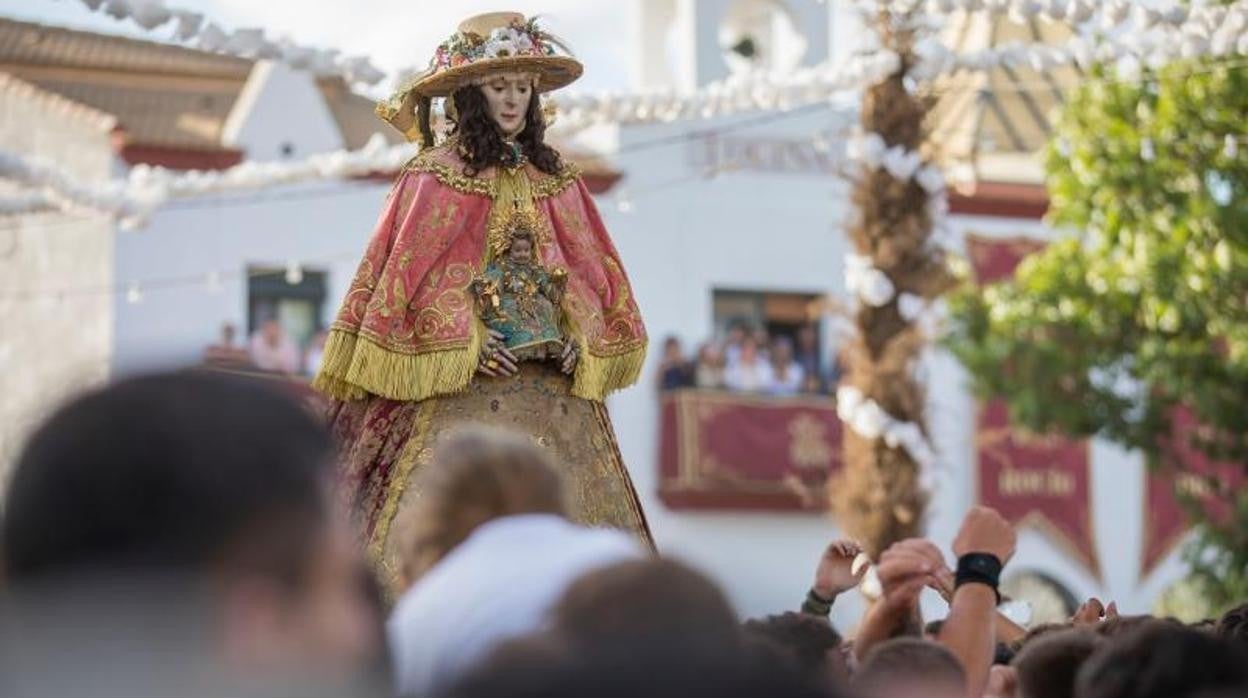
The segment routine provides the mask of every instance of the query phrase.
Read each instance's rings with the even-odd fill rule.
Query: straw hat
[[[459,88],[500,72],[528,73],[535,77],[535,89],[539,92],[547,92],[567,85],[579,78],[583,71],[583,65],[572,56],[566,46],[554,36],[538,28],[536,21],[516,12],[496,12],[476,15],[461,22],[456,33],[439,45],[427,69],[405,81],[389,99],[378,104],[376,111],[379,116],[404,134],[410,140],[427,140],[429,133],[429,103],[432,98],[449,96]]]

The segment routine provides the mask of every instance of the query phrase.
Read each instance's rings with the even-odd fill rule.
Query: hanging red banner
[[[1032,435],[1011,425],[1005,402],[993,400],[981,406],[978,419],[976,445],[977,501],[996,509],[1017,527],[1028,526],[1039,530],[1099,578],[1100,569],[1096,546],[1091,495],[1089,447],[1086,441],[1075,441],[1055,436]],[[1026,237],[990,238],[968,235],[966,239],[969,259],[977,281],[986,284],[1009,280],[1025,257],[1044,248],[1044,241]]]
[[[1216,521],[1225,520],[1231,513],[1229,500],[1209,492],[1214,483],[1232,493],[1246,485],[1245,469],[1238,464],[1213,461],[1190,442],[1200,427],[1192,412],[1183,406],[1171,411],[1172,433],[1164,449],[1164,460],[1148,472],[1144,497],[1144,529],[1141,560],[1141,577],[1149,575],[1176,547],[1190,527],[1188,515],[1179,499],[1180,494],[1201,506]]]
[[[663,393],[660,435],[660,499],[672,509],[822,510],[826,508],[826,481],[840,467],[841,429],[833,400],[822,398],[776,398],[710,391],[684,390]]]

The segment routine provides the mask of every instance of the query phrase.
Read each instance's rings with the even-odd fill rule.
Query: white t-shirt
[[[405,695],[426,695],[446,688],[501,643],[544,628],[548,612],[570,584],[588,571],[621,561],[641,558],[644,554],[638,541],[617,530],[585,528],[553,515],[537,514],[505,517],[484,523],[401,596],[387,624],[399,693]]]

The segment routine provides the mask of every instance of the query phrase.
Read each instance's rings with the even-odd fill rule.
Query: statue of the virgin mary
[[[369,548],[382,567],[392,569],[397,555],[390,525],[402,508],[418,505],[419,493],[408,482],[426,464],[435,443],[454,426],[471,420],[526,432],[564,468],[575,518],[586,524],[619,527],[649,540],[645,519],[619,450],[603,400],[609,393],[636,382],[646,354],[646,332],[620,260],[579,173],[544,141],[546,127],[540,95],[571,83],[582,74],[582,66],[534,22],[514,13],[493,13],[469,18],[436,51],[430,67],[377,107],[378,114],[423,148],[398,177],[331,331],[315,387],[334,399],[330,418],[342,445],[340,473]],[[447,131],[436,139],[431,124],[431,103],[443,97]]]

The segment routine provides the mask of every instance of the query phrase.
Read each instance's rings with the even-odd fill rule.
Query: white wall
[[[835,524],[825,516],[793,513],[691,513],[668,510],[657,497],[658,402],[653,380],[661,341],[669,334],[678,336],[687,349],[710,337],[712,330],[711,292],[715,288],[806,291],[844,296],[842,262],[848,243],[842,231],[848,205],[843,184],[831,176],[738,172],[698,181],[690,164],[691,146],[680,144],[637,150],[638,145],[684,133],[722,127],[730,121],[621,128],[616,164],[626,175],[620,186],[598,202],[629,273],[651,337],[650,361],[641,384],[612,397],[609,406],[623,451],[661,550],[688,560],[721,582],[744,617],[794,609],[804,594],[823,546],[837,534]],[[1143,472],[1139,457],[1097,440],[1092,446],[1092,489],[1096,539],[1104,576],[1097,580],[1036,530],[1021,530],[1018,552],[1009,569],[1044,571],[1080,597],[1094,595],[1117,600],[1123,612],[1148,612],[1162,589],[1182,575],[1182,566],[1172,557],[1148,580],[1137,579],[1143,516]],[[946,550],[974,496],[975,408],[962,367],[944,351],[932,350],[924,357],[922,372],[929,384],[929,416],[941,462],[928,522],[928,534]],[[1056,234],[1036,221],[959,216],[953,222],[958,232],[1000,237],[1022,235],[1050,238]],[[733,132],[733,137],[804,138],[829,125],[827,116],[780,119],[764,126]],[[856,598],[837,606],[835,621],[849,629],[861,610]],[[941,617],[945,610],[936,598],[924,599],[928,617]],[[616,209],[621,198],[633,204],[629,214]]]
[[[28,433],[43,415],[70,393],[106,379],[112,342],[111,300],[106,292],[112,281],[112,226],[107,220],[80,213],[48,212],[0,218],[0,395],[0,490],[7,478],[8,469]],[[7,152],[55,160],[73,176],[89,181],[100,181],[112,174],[111,121],[97,115],[84,118],[61,101],[25,88],[0,87],[0,140]],[[0,197],[16,189],[0,181]]]
[[[243,333],[247,325],[247,286],[245,274],[248,266],[284,267],[289,260],[300,260],[308,271],[328,271],[327,297],[323,318],[330,323],[348,287],[390,187],[389,183],[359,182],[332,182],[286,187],[253,194],[198,200],[166,207],[154,216],[150,226],[140,231],[119,233],[116,250],[116,277],[122,285],[139,279],[145,288],[142,302],[133,305],[121,294],[116,299],[116,371],[121,374],[199,363],[204,349],[217,340],[222,323],[231,322]],[[205,279],[211,271],[227,271],[218,292],[211,292]],[[160,279],[203,280],[161,289]]]

